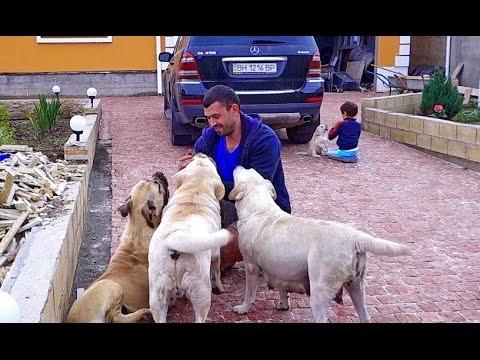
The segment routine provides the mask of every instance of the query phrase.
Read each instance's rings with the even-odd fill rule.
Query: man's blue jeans
[[[341,149],[333,150],[329,150],[326,155],[331,158],[337,160],[344,162],[354,163],[358,161],[358,156],[357,158],[358,151],[358,147],[353,149],[347,150],[339,150]]]

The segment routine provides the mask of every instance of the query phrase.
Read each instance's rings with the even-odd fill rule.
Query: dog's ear
[[[233,188],[229,194],[228,199],[233,201],[233,200],[237,201],[243,198],[244,195],[246,190],[246,184],[243,182],[241,182]]]
[[[131,212],[132,208],[132,201],[130,197],[128,197],[128,198],[124,204],[119,207],[118,206],[118,210],[120,211],[122,217],[125,217]]]
[[[218,200],[222,200],[225,195],[225,187],[222,181],[218,180],[215,180],[215,195],[217,199]]]
[[[153,175],[153,179],[163,190],[164,202],[164,206],[167,205],[169,198],[169,192],[168,187],[169,185],[167,180],[165,176],[162,172],[157,172]]]
[[[182,184],[184,180],[186,175],[183,169],[172,176],[172,179],[175,184],[176,188],[179,188]]]
[[[156,214],[156,208],[155,204],[153,200],[153,196],[151,195],[150,194],[149,198],[142,208],[141,212],[147,223],[151,228],[155,228],[156,226],[154,220],[159,220],[158,216]]]
[[[272,198],[274,199],[272,200],[276,200],[277,198],[277,194],[275,189],[273,185],[270,180],[265,179],[265,181],[269,190],[270,190]]]

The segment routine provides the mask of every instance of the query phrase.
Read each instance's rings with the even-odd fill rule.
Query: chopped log
[[[40,163],[40,160],[38,156],[34,155],[31,160],[28,164],[27,167],[30,168],[34,168],[36,165]]]
[[[5,152],[19,152],[17,151],[25,152],[29,152],[33,151],[33,148],[29,147],[26,145],[4,145],[0,146],[0,151]]]
[[[6,209],[0,209],[0,219],[11,220],[16,220],[18,217],[20,213],[19,211],[18,215],[16,215],[3,211]]]
[[[18,231],[18,233],[20,233],[33,227],[39,225],[41,225],[43,220],[41,217],[37,217],[35,218],[27,223],[27,224],[21,227]]]
[[[0,254],[4,253],[3,252],[7,247],[10,243],[16,233],[26,219],[29,213],[26,211],[24,211],[12,226],[0,242]]]
[[[13,154],[14,157],[18,158],[19,161],[25,165],[29,163],[27,162],[29,162],[27,157],[21,152],[17,152],[14,156]]]
[[[7,173],[5,183],[1,192],[0,193],[0,205],[5,203],[10,196],[10,193],[15,191],[14,185],[14,176],[13,176],[9,173]]]

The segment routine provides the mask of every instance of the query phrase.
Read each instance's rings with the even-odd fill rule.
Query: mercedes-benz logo
[[[255,46],[251,46],[253,47],[250,47],[250,51],[252,55],[257,55],[260,51],[261,50],[257,47]]]

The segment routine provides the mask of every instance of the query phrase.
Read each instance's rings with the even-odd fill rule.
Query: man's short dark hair
[[[236,104],[240,107],[240,100],[237,94],[230,87],[223,85],[216,85],[208,90],[203,99],[203,107],[207,108],[217,101],[221,103],[226,106],[227,110],[230,110],[232,104]]]
[[[348,101],[341,105],[340,110],[343,114],[344,111],[348,116],[353,118],[354,117],[357,115],[358,111],[358,106],[354,103],[350,101]]]

